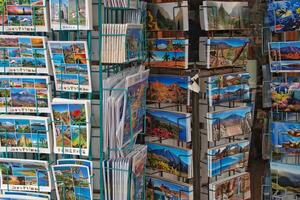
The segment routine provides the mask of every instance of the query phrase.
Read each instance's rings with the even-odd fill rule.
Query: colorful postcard
[[[89,169],[87,166],[79,165],[73,165],[69,164],[71,165],[56,165],[52,166],[52,170],[54,179],[55,187],[56,191],[57,199],[72,199],[91,200],[93,195],[93,193],[90,181],[91,178],[89,173]]]
[[[92,2],[89,0],[50,0],[50,10],[51,28],[54,30],[92,30]]]
[[[147,94],[147,101],[151,103],[165,103],[184,104],[189,105],[190,103],[190,92],[188,88],[189,83],[190,81],[190,77],[188,76],[183,76],[161,75],[150,75],[149,78],[149,88]]]
[[[270,42],[269,45],[269,59],[271,70],[271,72],[300,72],[300,42],[298,41],[289,41],[287,42]]]
[[[141,43],[143,36],[143,26],[141,25],[135,25],[131,24],[127,26],[126,40],[126,44],[125,47],[127,51],[126,54],[127,54],[126,59],[126,61],[133,61],[139,59],[143,55],[139,55],[142,53],[140,53],[142,49],[141,48]]]
[[[1,182],[1,189],[4,190],[28,191],[41,192],[51,192],[51,179],[50,175],[47,161],[16,159],[4,158],[0,158]]]
[[[24,196],[18,195],[4,194],[0,194],[0,200],[48,200],[47,198],[32,196],[27,195],[25,194]]]
[[[51,92],[50,85],[50,80],[48,76],[29,76],[19,75],[21,76],[15,75],[0,75],[0,112],[3,113],[50,113]]]
[[[152,143],[148,143],[150,144],[147,144],[148,148],[147,161],[147,169],[164,172],[178,176],[188,178],[192,178],[192,150],[191,150],[180,148],[173,147],[161,144]]]
[[[248,164],[249,152],[250,147],[249,145],[249,141],[245,140],[241,141],[240,141],[227,144],[218,146],[207,150],[208,160],[208,176],[211,177],[217,176],[230,171],[234,171],[241,168],[246,168]]]
[[[93,162],[89,160],[81,159],[58,159],[57,161],[57,165],[66,165],[64,164],[70,165],[68,164],[82,165],[87,166],[89,168],[89,172],[92,177],[93,175]]]
[[[248,61],[248,47],[250,42],[249,38],[217,38],[219,37],[214,38],[210,38],[200,37],[199,49],[200,61],[206,63],[208,69],[214,68],[225,67],[239,67],[246,66]]]
[[[300,83],[289,83],[277,82],[273,82],[271,83],[272,103],[272,107],[274,111],[289,112],[299,112],[300,110]]]
[[[152,200],[155,199],[161,199],[188,200],[192,200],[193,198],[193,186],[182,182],[172,181],[165,179],[161,177],[151,176],[146,176],[146,199]]]
[[[52,114],[52,118],[54,130],[54,153],[63,154],[80,155],[87,156],[89,155],[90,139],[91,124],[90,123],[91,109],[90,107],[91,105],[89,100],[79,100],[53,99],[52,106],[53,113]]]
[[[203,9],[200,20],[202,29],[207,31],[214,30],[229,30],[244,29],[249,28],[250,21],[249,18],[249,13],[248,2],[235,2],[215,1],[203,1]]]
[[[48,55],[46,47],[46,37],[32,36],[24,36],[4,35],[0,35],[0,72],[13,73],[20,73],[43,74],[49,74],[50,70],[49,71]]]
[[[145,62],[145,65],[151,67],[172,68],[188,69],[188,40],[182,39],[149,39],[148,42],[147,62]]]
[[[34,198],[38,198],[40,200],[51,200],[51,198],[49,194],[40,193],[30,192],[13,191],[4,191],[4,194],[7,195],[12,195],[20,197],[27,197],[29,199]]]
[[[49,41],[48,43],[50,51],[50,55],[52,63],[54,74],[56,90],[58,91],[79,92],[91,92],[92,88],[91,84],[90,59],[88,53],[87,42],[83,41]]]
[[[298,165],[282,164],[284,163],[271,162],[270,164],[271,172],[272,184],[272,188],[273,190],[286,191],[295,193],[299,193],[300,191],[300,166]]]
[[[0,26],[2,32],[49,32],[48,19],[48,15],[46,1],[47,0],[2,0],[0,2]]]
[[[170,111],[163,110],[157,109],[147,109],[147,124],[146,122],[147,128],[147,132],[146,130],[147,135],[166,139],[172,139],[178,141],[186,142],[190,142],[191,140],[191,114],[187,113],[174,112]]]
[[[51,152],[50,145],[51,147],[50,136],[50,118],[46,117],[33,116],[17,115],[0,115],[0,152],[16,152],[39,153],[45,153],[50,154]]]
[[[228,109],[220,111],[208,112],[207,115],[207,129],[208,141],[218,141],[224,138],[232,137],[240,135],[247,135],[251,134],[252,120],[252,108],[250,107],[238,107],[236,108]]]
[[[215,200],[221,200],[228,199],[232,200],[236,199],[243,200],[250,200],[251,198],[250,176],[251,175],[247,172],[243,172],[245,173],[238,174],[228,177],[224,179],[221,179],[215,182],[209,184],[209,189],[210,199]]]

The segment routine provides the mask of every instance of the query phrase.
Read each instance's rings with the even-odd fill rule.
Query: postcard
[[[18,198],[22,197],[26,197],[30,200],[32,198],[39,198],[39,200],[51,200],[51,198],[49,194],[40,193],[30,192],[13,191],[4,191],[4,194],[7,195],[11,195],[18,196]]]
[[[39,153],[44,153],[51,154],[50,130],[51,132],[50,122],[50,118],[46,117],[33,116],[17,115],[0,115],[0,152],[16,152]]]
[[[16,195],[4,194],[0,194],[0,199],[3,200],[49,200],[46,198],[38,197],[34,196],[30,196],[24,195],[26,196]]]
[[[0,176],[1,182],[1,189],[4,190],[29,191],[38,192],[51,192],[51,179],[48,166],[48,162],[46,161],[24,159],[20,159],[0,158],[0,164],[1,172]]]
[[[209,184],[209,193],[210,199],[215,200],[231,199],[250,200],[251,198],[250,176],[250,175],[247,171],[243,173],[238,174],[231,176],[230,176],[224,179],[221,179],[215,182]]]
[[[271,83],[272,103],[272,107],[273,111],[282,112],[299,112],[300,110],[300,84],[296,82],[287,83],[281,82],[273,82]]]
[[[244,29],[249,28],[249,13],[248,2],[236,2],[214,1],[203,1],[203,10],[200,11],[200,16],[201,28],[207,31],[214,30],[229,30]]]
[[[147,199],[173,199],[188,200],[192,200],[193,198],[193,186],[182,182],[176,181],[172,181],[161,177],[151,176],[146,176],[146,195]]]
[[[128,24],[127,28],[125,49],[127,50],[126,55],[126,61],[132,61],[143,58],[142,57],[142,55],[140,55],[142,50],[141,42],[143,38],[143,26],[139,24],[133,25],[135,24]]]
[[[147,161],[147,169],[149,169],[155,171],[160,171],[175,175],[180,177],[191,178],[192,176],[192,150],[180,148],[173,147],[165,145],[153,143],[149,143],[148,145],[147,143],[148,148]]]
[[[152,108],[146,110],[147,113],[146,118],[147,122],[146,124],[147,128],[146,133],[147,135],[161,138],[166,139],[172,139],[178,141],[186,142],[190,142],[191,140],[191,114],[187,113],[175,112],[157,109],[150,109]]]
[[[247,135],[251,134],[252,120],[252,107],[238,107],[236,108],[227,109],[220,111],[208,112],[207,115],[207,129],[208,141],[215,142],[213,141],[218,141],[224,138],[232,137],[240,135]]]
[[[56,191],[57,199],[65,199],[63,198],[72,199],[76,199],[89,200],[93,199],[93,193],[90,181],[91,178],[89,172],[89,168],[86,166],[80,165],[70,164],[68,165],[56,165],[52,166],[52,170],[54,179],[55,187]]]
[[[248,51],[250,39],[248,38],[236,37],[232,38],[220,37],[208,38],[204,37],[200,37],[199,46],[199,57],[201,62],[205,63],[208,69],[214,68],[225,67],[239,67],[246,66],[248,61]]]
[[[288,41],[284,42],[269,42],[269,59],[271,70],[271,72],[300,72],[300,42],[298,41]]]
[[[150,103],[165,103],[184,104],[189,105],[190,103],[190,92],[188,88],[188,86],[190,81],[190,77],[188,76],[180,76],[164,75],[160,75],[156,74],[158,75],[150,75],[149,78],[149,87],[147,93],[147,101]]]
[[[91,113],[91,105],[89,100],[76,100],[64,99],[54,98],[52,104],[52,111],[53,109],[52,118],[54,130],[54,153],[63,154],[79,155],[88,156],[89,154],[91,125],[90,121]]]
[[[92,2],[89,0],[50,0],[50,10],[51,28],[54,30],[92,30]]]
[[[93,170],[93,162],[89,160],[81,159],[58,159],[57,161],[57,165],[63,165],[68,164],[66,165],[71,164],[80,165],[87,166],[89,168],[89,172],[92,177],[94,175]]]
[[[3,113],[50,113],[51,91],[50,84],[50,80],[48,76],[36,76],[14,75],[0,75],[0,112]]]
[[[53,69],[56,89],[57,91],[80,92],[78,93],[90,92],[92,91],[91,80],[90,66],[91,68],[90,59],[88,52],[87,41],[50,41],[48,42],[50,53],[51,61]]]
[[[234,171],[241,168],[246,168],[248,164],[249,152],[250,147],[249,145],[249,141],[245,140],[235,142],[218,146],[207,150],[208,160],[208,176],[211,177],[217,176],[230,171]]]

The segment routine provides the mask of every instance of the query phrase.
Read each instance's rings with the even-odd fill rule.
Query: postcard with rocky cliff
[[[22,36],[4,35],[0,35],[0,72],[13,73],[20,73],[43,74],[49,74],[50,70],[49,69],[48,55],[46,47],[46,37],[32,36]]]
[[[48,14],[46,6],[46,0],[18,0],[20,1],[14,0],[0,0],[0,30],[3,32],[49,32],[48,19]]]
[[[81,92],[92,92],[91,86],[91,82],[90,63],[89,56],[87,48],[87,43],[84,41],[49,41],[50,56],[51,58],[55,81],[56,91]]]
[[[50,139],[50,125],[49,127],[50,119],[47,117],[32,116],[14,115],[0,115],[0,152],[17,152],[40,153],[45,153],[50,154],[50,148],[51,144]]]
[[[50,175],[47,161],[16,159],[4,158],[0,158],[1,182],[1,189],[4,190],[28,191],[41,192],[51,192],[51,179]]]
[[[224,138],[232,137],[240,135],[248,135],[251,133],[252,119],[252,108],[250,107],[236,107],[238,108],[234,108],[220,111],[211,112],[207,113],[207,119],[208,141],[218,141]]]
[[[91,113],[90,102],[89,100],[73,100],[57,99],[53,99],[52,106],[53,113],[52,114],[52,118],[54,130],[54,153],[63,154],[80,155],[87,156],[89,155],[90,139],[90,133],[91,129],[90,118]]]
[[[200,11],[200,16],[201,28],[207,31],[214,30],[232,30],[249,28],[249,15],[248,2],[235,2],[215,1],[203,1],[203,10]]]
[[[51,92],[50,85],[49,76],[28,76],[6,75],[0,75],[0,112],[3,113],[50,113]]]

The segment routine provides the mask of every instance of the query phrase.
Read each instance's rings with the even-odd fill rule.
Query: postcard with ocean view
[[[51,200],[51,198],[49,194],[40,193],[30,192],[14,191],[4,191],[4,194],[7,195],[11,195],[16,196],[16,198],[24,197],[24,199],[28,199],[29,198],[33,200],[37,199],[38,200]]]

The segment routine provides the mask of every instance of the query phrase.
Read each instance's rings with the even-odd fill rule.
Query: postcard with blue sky
[[[131,61],[139,59],[141,59],[142,54],[141,56],[140,54],[141,50],[141,43],[143,35],[142,26],[143,25],[129,25],[127,29],[127,36],[126,41],[127,53],[126,60]]]
[[[89,168],[89,172],[92,177],[93,173],[93,162],[89,160],[79,159],[59,159],[58,161],[57,159],[57,164],[60,165],[68,164],[83,165],[88,167]]]
[[[6,195],[10,195],[19,196],[19,198],[22,197],[26,197],[31,199],[31,198],[35,199],[33,198],[39,198],[39,200],[51,200],[51,199],[50,195],[42,193],[29,192],[13,191],[4,191],[5,196]]]
[[[235,73],[231,74],[227,74],[214,76],[210,76],[208,79],[209,89],[213,90],[214,89],[225,88],[230,86],[239,85],[248,85],[249,80],[250,78],[250,74],[248,73]]]

